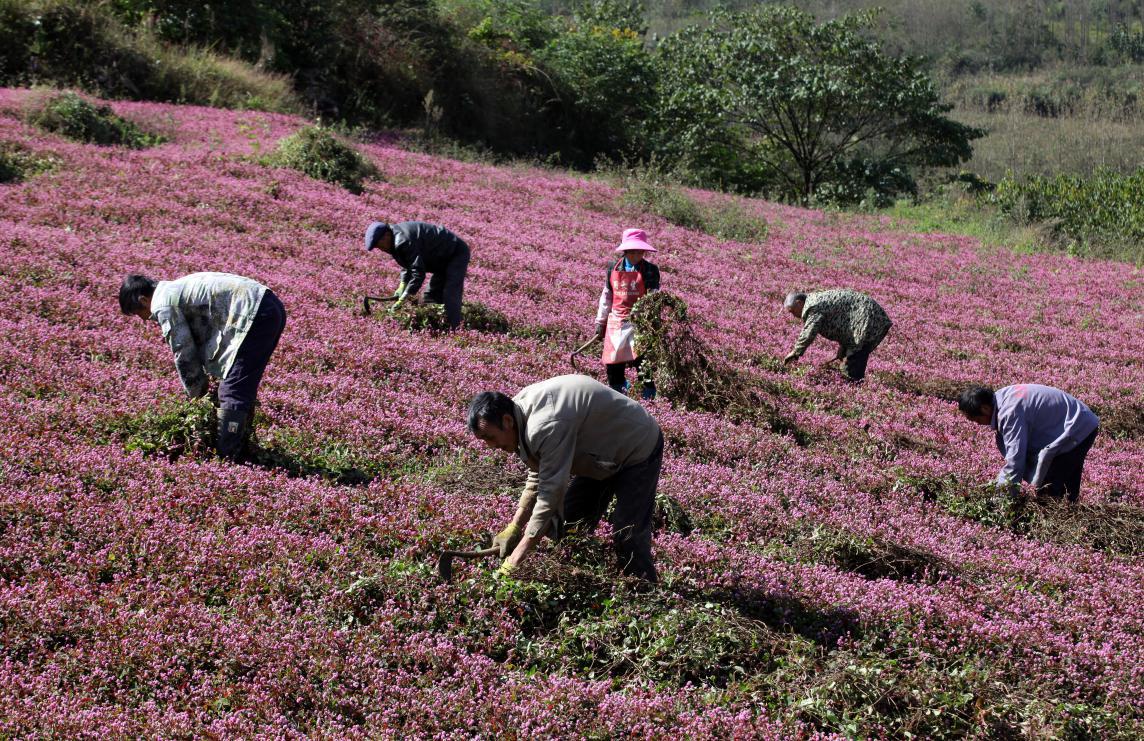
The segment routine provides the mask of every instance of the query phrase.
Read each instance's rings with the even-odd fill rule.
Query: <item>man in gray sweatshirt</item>
[[[640,404],[585,375],[560,376],[525,387],[514,398],[498,392],[484,392],[476,396],[469,406],[468,427],[473,434],[491,447],[517,454],[530,471],[513,520],[494,540],[505,559],[499,573],[511,574],[545,534],[559,537],[565,525],[589,532],[599,521],[613,497],[617,500],[610,521],[614,529],[614,546],[624,572],[654,583],[657,576],[651,553],[652,519],[664,444],[660,426]]]
[[[1056,388],[1034,384],[1019,384],[994,390],[979,385],[962,390],[958,400],[959,409],[966,418],[978,424],[992,427],[998,449],[1007,461],[997,476],[997,484],[1008,488],[1011,495],[1017,494],[1021,480],[1030,482],[1038,491],[1057,498],[1067,495],[1068,501],[1075,502],[1079,499],[1081,477],[1085,459],[1099,431],[1099,419],[1083,402]]]

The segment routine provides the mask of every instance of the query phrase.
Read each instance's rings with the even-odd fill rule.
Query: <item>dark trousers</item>
[[[1054,458],[1050,466],[1046,480],[1043,486],[1038,490],[1038,494],[1044,494],[1059,499],[1067,495],[1068,502],[1075,502],[1079,500],[1081,478],[1085,459],[1099,431],[1099,427],[1083,440],[1076,448]]]
[[[656,490],[662,465],[664,440],[661,433],[658,442],[649,458],[643,462],[624,468],[608,479],[598,480],[574,476],[565,496],[565,519],[569,530],[588,532],[596,527],[614,496],[615,506],[609,520],[613,528],[613,543],[623,572],[655,584],[657,575],[651,553],[653,516]]]
[[[609,364],[605,364],[608,385],[613,389],[621,393],[625,393],[626,387],[625,368],[634,367],[638,372],[642,362],[642,357],[631,361]],[[647,399],[653,399],[656,395],[656,388],[654,382],[650,379],[644,379],[642,398]]]
[[[856,383],[864,379],[870,354],[877,348],[885,337],[884,335],[878,339],[860,346],[857,350],[845,358],[845,362],[846,374],[849,380]]]
[[[443,271],[436,272],[431,275],[425,298],[426,303],[444,303],[447,320],[454,330],[462,324],[462,314],[463,287],[470,259],[470,250],[462,241],[457,247],[456,253]]]
[[[252,411],[261,379],[271,356],[277,345],[286,323],[286,314],[283,304],[271,290],[266,289],[250,328],[238,349],[233,363],[227,375],[219,385],[218,394],[220,408],[248,413]]]

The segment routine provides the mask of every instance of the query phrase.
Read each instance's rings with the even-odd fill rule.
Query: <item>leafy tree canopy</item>
[[[892,192],[912,189],[909,169],[915,166],[954,166],[972,156],[971,141],[984,133],[943,116],[952,108],[942,103],[919,58],[890,54],[872,34],[875,13],[857,14],[818,24],[811,15],[790,7],[766,6],[742,13],[712,13],[706,26],[688,28],[667,39],[660,49],[663,62],[663,147],[669,156],[718,162],[744,156],[759,163],[787,195],[807,203],[826,187],[844,191],[870,187]]]

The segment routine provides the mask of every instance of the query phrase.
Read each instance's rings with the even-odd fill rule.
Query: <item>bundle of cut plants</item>
[[[1082,545],[1114,554],[1134,556],[1144,554],[1144,509],[1119,503],[1069,503],[1058,500],[1041,498],[1026,503],[1021,518],[1021,529],[1031,538],[1066,545]]]
[[[643,379],[654,381],[659,393],[682,409],[726,414],[735,420],[758,419],[765,420],[774,432],[801,435],[792,421],[781,414],[774,403],[762,395],[749,378],[716,360],[716,355],[696,334],[689,318],[686,303],[676,295],[658,290],[637,300],[630,317],[636,332],[635,344],[642,359],[641,374]]]
[[[395,318],[405,328],[411,331],[420,331],[443,332],[449,330],[449,324],[443,304],[410,302],[402,305],[394,313]],[[510,329],[507,317],[498,311],[478,302],[465,302],[462,306],[462,328],[491,333],[505,333]]]
[[[1033,539],[1064,545],[1080,545],[1115,554],[1138,555],[1144,552],[1144,508],[1114,502],[1100,503],[1079,502],[1073,503],[1046,497],[1010,497],[1001,489],[992,485],[965,487],[945,485],[939,488],[936,499],[949,513],[975,520],[988,525],[1005,527]]]

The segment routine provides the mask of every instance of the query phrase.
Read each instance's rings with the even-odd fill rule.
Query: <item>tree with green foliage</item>
[[[645,127],[654,115],[656,71],[653,57],[645,50],[642,39],[634,29],[579,24],[553,39],[537,56],[550,73],[561,99],[556,125],[567,150],[563,154],[566,162],[590,167],[596,155],[639,157],[644,154]]]
[[[984,133],[943,116],[951,107],[942,103],[919,58],[894,55],[872,36],[876,14],[867,12],[817,24],[811,15],[790,7],[766,6],[744,13],[712,13],[706,26],[688,28],[667,39],[660,49],[662,62],[661,108],[664,127],[660,142],[664,155],[687,167],[710,155],[723,162],[742,157],[758,163],[788,196],[805,203],[826,192],[840,201],[871,188],[888,195],[913,189],[912,168],[928,166],[955,166],[972,156],[971,141]]]

